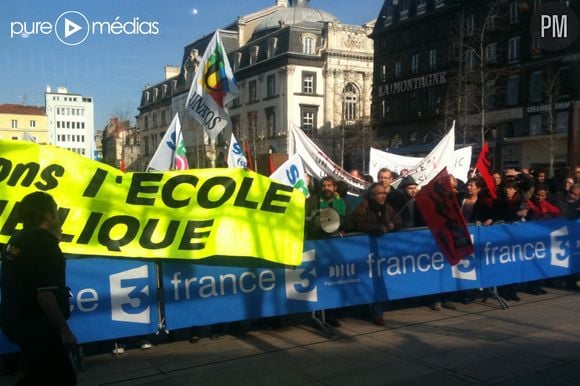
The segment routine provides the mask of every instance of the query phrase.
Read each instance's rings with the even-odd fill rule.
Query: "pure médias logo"
[[[57,17],[54,22],[48,21],[12,21],[10,24],[10,38],[30,38],[40,36],[48,36],[54,33],[58,40],[64,44],[70,46],[75,46],[82,43],[91,35],[155,35],[159,34],[159,22],[155,21],[146,21],[142,20],[138,17],[134,17],[129,20],[123,20],[119,15],[110,21],[91,21],[82,13],[78,11],[66,11]]]

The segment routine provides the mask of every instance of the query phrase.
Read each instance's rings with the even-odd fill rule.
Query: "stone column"
[[[372,73],[363,73],[363,82],[362,99],[363,97],[362,111],[363,117],[359,117],[361,118],[366,117],[364,118],[370,119],[371,109],[371,95]]]
[[[333,116],[331,120],[331,126],[336,127],[341,124],[342,104],[342,94],[344,83],[344,75],[342,71],[338,69],[334,69],[334,87],[332,99],[333,100],[332,104],[334,109]]]
[[[326,129],[330,130],[333,126],[334,100],[334,74],[333,70],[327,68],[323,71],[323,75],[325,83],[325,91],[324,104],[325,102],[324,111],[324,121],[327,125]]]

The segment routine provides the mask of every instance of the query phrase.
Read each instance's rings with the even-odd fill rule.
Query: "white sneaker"
[[[118,355],[122,354],[126,351],[125,350],[124,346],[119,345],[115,347],[112,352],[113,354]]]
[[[152,345],[149,341],[145,340],[142,340],[140,343],[140,348],[146,350],[144,349],[149,349],[153,346]]]

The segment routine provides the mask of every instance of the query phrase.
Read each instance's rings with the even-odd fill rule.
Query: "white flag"
[[[394,172],[400,174],[401,170],[406,169],[409,171],[416,169],[417,165],[425,158],[417,157],[403,156],[371,148],[369,160],[369,174],[375,178],[381,168],[385,167]],[[452,164],[446,165],[449,173],[466,182],[471,162],[472,147],[468,146],[454,151],[454,158]]]
[[[213,141],[229,122],[229,116],[225,109],[225,105],[233,99],[240,93],[236,83],[224,47],[219,36],[219,31],[216,31],[213,36],[206,49],[200,64],[193,80],[191,86],[186,102],[186,109],[190,111],[192,115],[202,126],[205,131]]]
[[[420,187],[421,186],[425,185],[439,173],[444,168],[455,164],[455,155],[454,151],[455,145],[455,122],[450,130],[427,156],[418,163],[408,174],[413,177]],[[391,185],[396,188],[400,183],[403,178],[397,178]]]
[[[241,147],[240,146],[233,133],[232,133],[230,142],[229,146],[227,162],[229,168],[247,168],[247,160]]]
[[[308,198],[309,193],[302,161],[301,157],[297,154],[294,154],[270,175],[270,179],[295,188],[301,191]]]
[[[176,113],[170,125],[162,139],[146,170],[151,171],[185,170],[189,168],[186,156],[184,143],[181,128],[180,121],[177,113]]]
[[[295,147],[294,152],[300,156],[308,173],[312,176],[317,179],[327,176],[333,177],[336,181],[343,180],[349,185],[349,191],[358,194],[366,189],[368,183],[353,176],[341,167],[333,162],[331,158],[326,155],[300,128],[291,126],[293,141]]]

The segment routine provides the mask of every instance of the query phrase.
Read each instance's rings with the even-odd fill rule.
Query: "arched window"
[[[313,55],[315,50],[315,38],[311,36],[305,36],[303,40],[303,53],[309,55]]]
[[[343,119],[345,123],[350,124],[354,123],[358,118],[358,101],[359,99],[358,94],[358,90],[354,84],[349,83],[344,87],[343,94]]]

